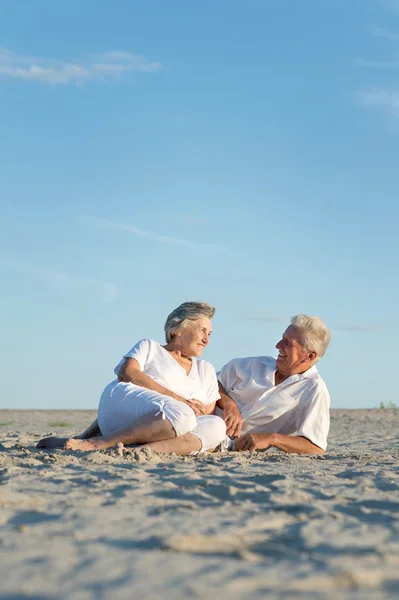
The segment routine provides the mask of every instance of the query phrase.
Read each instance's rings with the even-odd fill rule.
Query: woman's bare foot
[[[39,449],[48,449],[63,448],[65,444],[69,438],[65,438],[53,436],[49,437],[46,437],[41,439],[38,443],[36,447]]]
[[[82,439],[71,438],[67,439],[66,438],[63,446],[64,450],[76,450],[91,451],[98,450],[107,448],[104,445],[103,447],[100,441],[95,439]]]

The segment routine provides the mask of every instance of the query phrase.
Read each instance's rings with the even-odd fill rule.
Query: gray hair
[[[166,340],[167,344],[177,334],[179,330],[187,326],[191,322],[200,318],[205,318],[212,319],[215,313],[215,308],[212,306],[204,302],[185,302],[178,307],[167,317],[164,328]]]
[[[306,351],[314,351],[317,355],[316,361],[320,359],[325,353],[329,344],[331,335],[330,331],[322,319],[316,316],[308,316],[303,314],[299,314],[291,317],[291,324],[301,332],[301,338],[302,344]]]

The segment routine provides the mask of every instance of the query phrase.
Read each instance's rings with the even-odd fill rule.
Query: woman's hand
[[[194,412],[196,416],[207,415],[208,413],[206,409],[206,407],[201,401],[194,399],[190,399],[186,401],[189,406],[191,407]]]

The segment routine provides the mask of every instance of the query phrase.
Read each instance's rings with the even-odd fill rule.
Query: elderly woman
[[[56,438],[45,438],[38,443],[38,448],[52,448],[62,446],[69,450],[100,450],[115,446],[140,444],[161,452],[174,452],[181,455],[208,451],[216,447],[225,437],[225,422],[213,414],[216,402],[220,398],[215,370],[210,363],[198,359],[209,342],[212,331],[212,318],[216,309],[206,303],[198,302],[185,302],[168,315],[165,325],[166,344],[162,345],[154,340],[142,339],[125,355],[114,370],[117,379],[108,384],[101,395],[98,412],[98,419],[80,436],[68,439]]]

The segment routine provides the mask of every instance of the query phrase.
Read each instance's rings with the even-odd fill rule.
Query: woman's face
[[[207,318],[199,318],[190,323],[176,334],[181,352],[188,356],[193,356],[200,357],[204,349],[208,344],[210,340],[210,336],[212,332],[212,322]]]

